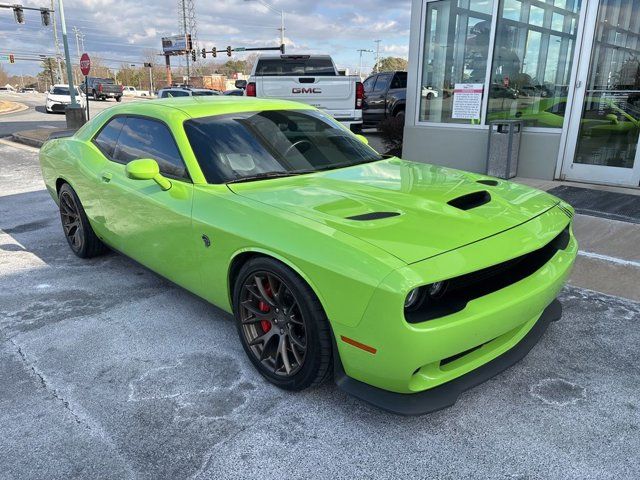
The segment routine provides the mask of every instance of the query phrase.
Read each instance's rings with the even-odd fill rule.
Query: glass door
[[[582,51],[590,54],[583,54],[579,62],[576,89],[569,125],[563,172],[565,179],[602,183],[635,186],[640,184],[640,57],[640,0],[595,0],[588,3],[583,47]]]

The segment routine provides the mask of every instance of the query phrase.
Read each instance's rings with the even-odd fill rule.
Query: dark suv
[[[390,117],[400,116],[404,117],[406,100],[407,71],[397,71],[395,72],[384,72],[373,74],[366,79],[363,84],[365,93],[363,107],[363,123],[365,127],[374,127],[383,120]]]

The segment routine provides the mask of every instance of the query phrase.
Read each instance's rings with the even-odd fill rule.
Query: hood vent
[[[346,218],[350,220],[363,221],[376,220],[393,217],[400,215],[400,213],[396,212],[372,212],[369,213],[358,215],[347,217]]]
[[[473,209],[490,202],[492,196],[486,191],[478,191],[454,199],[449,201],[448,205],[452,206],[461,210],[469,210]]]
[[[477,180],[476,183],[485,184],[483,185],[492,186],[496,186],[498,185],[498,181],[497,180],[487,179],[480,179],[482,180]]]

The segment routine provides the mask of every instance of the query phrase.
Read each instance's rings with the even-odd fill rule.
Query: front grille
[[[445,292],[437,298],[426,298],[421,307],[413,311],[405,311],[405,317],[408,323],[417,323],[438,318],[458,312],[464,309],[468,302],[486,295],[493,293],[528,277],[537,271],[550,261],[557,251],[566,249],[570,240],[569,225],[550,242],[541,248],[516,258],[473,272],[448,280]]]
[[[64,112],[66,109],[66,105],[64,104],[53,104],[51,108],[52,111],[57,112]]]

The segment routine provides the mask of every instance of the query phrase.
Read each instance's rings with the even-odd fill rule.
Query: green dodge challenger
[[[422,414],[452,405],[460,393],[498,373],[525,356],[562,309],[555,298],[568,277],[578,249],[571,230],[572,208],[549,194],[503,180],[379,155],[359,137],[310,105],[236,97],[191,97],[119,105],[102,112],[70,137],[49,140],[41,149],[40,158],[45,184],[59,207],[63,230],[72,251],[82,259],[99,255],[109,248],[122,253],[234,315],[239,337],[250,361],[267,380],[284,389],[299,390],[318,384],[332,375],[340,389],[384,409],[403,414]]]

